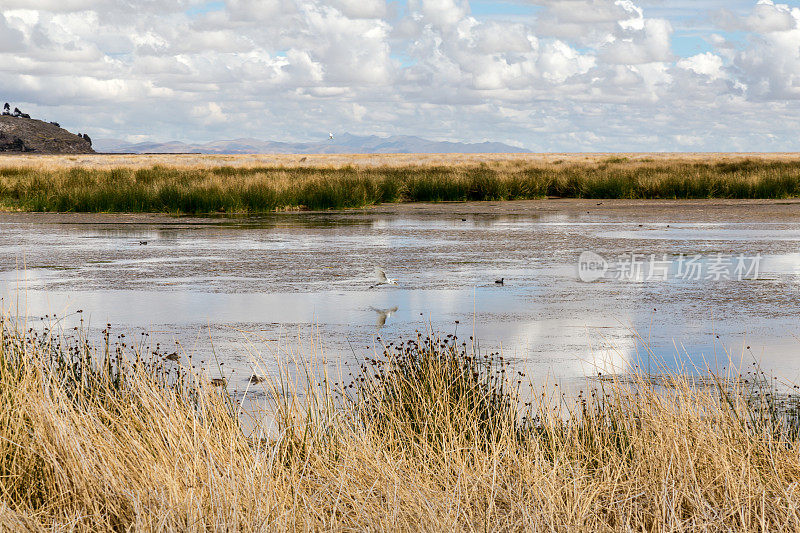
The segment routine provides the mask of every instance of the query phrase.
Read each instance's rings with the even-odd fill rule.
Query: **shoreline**
[[[354,216],[365,215],[447,217],[460,215],[509,216],[531,216],[547,214],[584,214],[601,215],[605,212],[635,211],[641,208],[653,210],[652,215],[660,217],[669,215],[669,211],[682,210],[734,209],[758,207],[769,207],[769,213],[748,213],[751,217],[758,218],[762,215],[771,220],[777,217],[800,220],[800,198],[768,199],[603,199],[602,205],[598,206],[599,199],[563,198],[491,201],[403,202],[391,202],[367,206],[342,209],[280,211],[260,213],[230,213],[184,214],[153,212],[69,212],[0,210],[0,224],[7,221],[34,221],[43,223],[94,224],[122,224],[211,225],[240,220],[279,217],[326,216]]]

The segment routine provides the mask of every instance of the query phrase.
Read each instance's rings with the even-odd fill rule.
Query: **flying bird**
[[[331,133],[329,133],[329,140],[334,140],[334,135],[331,131]]]
[[[370,289],[380,285],[387,284],[397,285],[397,280],[387,277],[384,270],[379,267],[375,267],[375,275],[378,281],[374,285],[370,286]]]
[[[377,325],[379,328],[385,325],[387,319],[391,317],[398,309],[397,305],[393,307],[388,309],[380,309],[373,307],[370,308],[378,314],[377,321]]]

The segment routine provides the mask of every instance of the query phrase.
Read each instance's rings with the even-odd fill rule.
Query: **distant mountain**
[[[98,139],[94,141],[94,147],[98,152],[115,153],[188,153],[211,154],[245,154],[249,153],[268,154],[314,154],[337,153],[523,153],[529,150],[495,142],[473,143],[459,143],[427,140],[416,136],[397,136],[385,137],[342,134],[329,141],[306,143],[294,143],[246,138],[195,144],[189,144],[177,141],[161,143],[130,143],[113,139]]]

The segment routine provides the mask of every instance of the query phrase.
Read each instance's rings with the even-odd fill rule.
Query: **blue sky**
[[[316,140],[331,131],[368,135],[406,134],[451,141],[500,141],[538,151],[800,151],[796,125],[800,119],[800,4],[765,0],[541,0],[537,1],[435,0],[189,0],[128,2],[124,0],[4,0],[0,9],[0,94],[30,113],[101,137],[140,141],[202,141],[247,137],[293,141]]]

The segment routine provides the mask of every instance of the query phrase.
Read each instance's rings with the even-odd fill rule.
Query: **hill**
[[[35,119],[3,115],[0,119],[0,153],[33,153],[56,154],[81,154],[94,153],[91,142],[54,124]]]
[[[95,144],[97,151],[109,153],[187,153],[210,154],[311,154],[374,153],[379,154],[402,153],[528,153],[528,150],[496,142],[468,143],[433,141],[414,136],[397,136],[385,137],[342,134],[331,140],[306,143],[295,143],[247,138],[192,144],[176,141],[160,143],[129,143],[113,139],[98,139]]]

